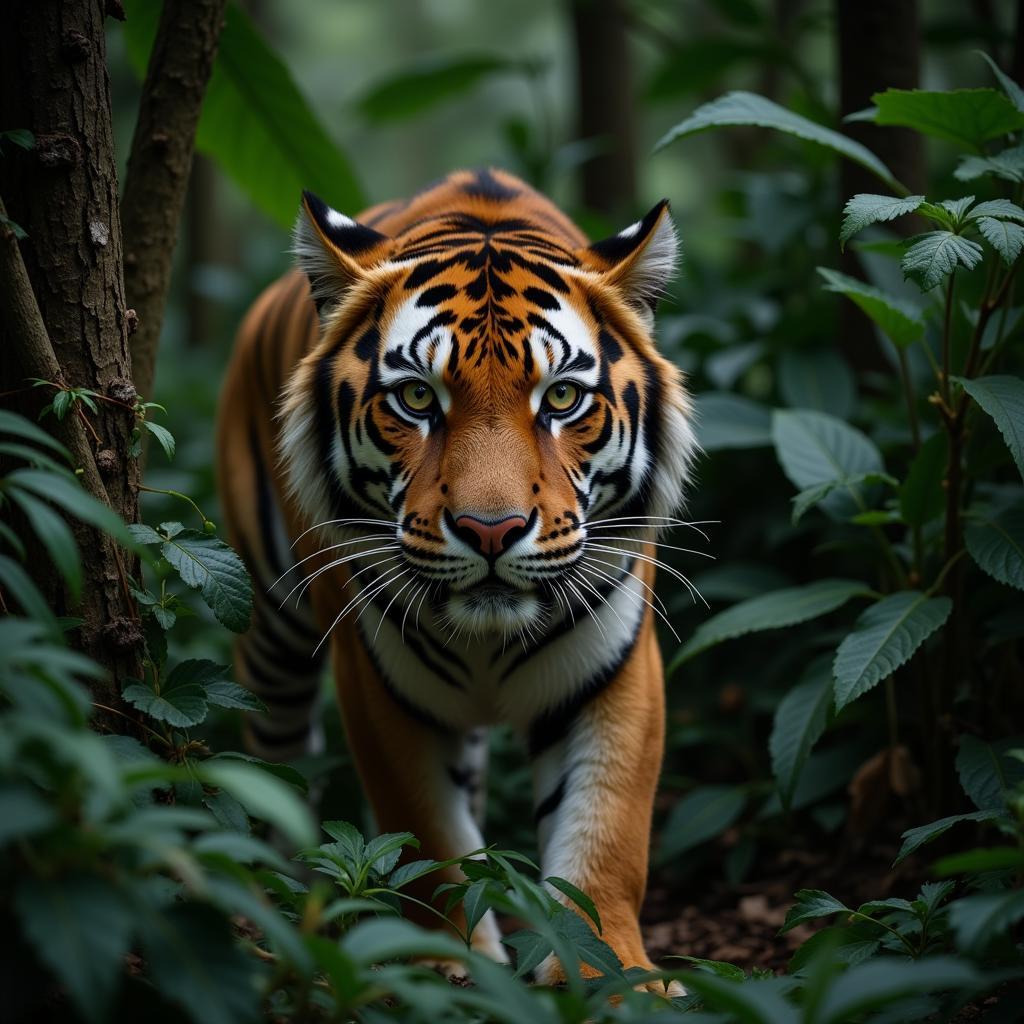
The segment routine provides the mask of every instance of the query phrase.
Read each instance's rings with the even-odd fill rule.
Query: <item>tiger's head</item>
[[[652,337],[654,304],[676,267],[677,241],[665,201],[617,235],[599,243],[574,245],[563,226],[484,202],[424,218],[392,237],[354,221],[307,193],[296,226],[295,251],[321,313],[321,336],[287,384],[281,447],[293,495],[311,524],[331,523],[340,532],[363,531],[399,544],[378,578],[427,582],[433,609],[469,632],[524,630],[544,620],[556,596],[573,592],[574,568],[594,527],[614,521],[635,532],[655,527],[678,508],[696,447],[691,424],[691,408],[677,368],[657,352]]]

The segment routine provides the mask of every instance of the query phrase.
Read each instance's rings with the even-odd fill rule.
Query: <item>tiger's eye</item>
[[[415,412],[425,412],[432,406],[435,400],[434,392],[429,385],[421,381],[411,381],[402,386],[401,393],[402,402],[411,410]]]
[[[551,410],[557,412],[567,412],[577,404],[581,393],[577,386],[569,382],[562,381],[552,384],[545,393],[545,401]]]

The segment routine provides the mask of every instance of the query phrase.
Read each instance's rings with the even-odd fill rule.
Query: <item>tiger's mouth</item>
[[[530,628],[542,613],[543,607],[535,588],[523,589],[504,582],[495,577],[489,577],[484,581],[463,591],[450,591],[447,597],[447,615],[455,625],[472,633],[495,632],[518,632]]]

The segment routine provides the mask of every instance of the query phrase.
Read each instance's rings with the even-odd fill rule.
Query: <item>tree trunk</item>
[[[577,134],[580,139],[597,141],[602,147],[601,152],[581,166],[581,198],[586,207],[614,219],[634,216],[637,197],[635,110],[626,12],[622,0],[570,0],[577,68]]]
[[[121,207],[126,252],[124,270],[128,301],[138,315],[138,328],[132,340],[132,360],[135,384],[142,396],[151,397],[156,355],[172,264],[193,156],[195,133],[220,34],[226,0],[165,0],[143,88],[139,114],[127,167],[124,195]]]
[[[104,33],[105,5],[99,0],[64,3],[11,0],[4,13],[5,30],[0,39],[0,125],[30,128],[37,137],[34,151],[5,152],[0,162],[0,191],[12,219],[28,232],[21,253],[57,363],[68,385],[90,387],[106,398],[89,418],[94,435],[91,465],[82,473],[85,481],[102,479],[104,498],[128,523],[137,520],[138,464],[129,453],[134,397],[128,343],[130,325],[122,274],[121,236]],[[109,670],[108,678],[94,690],[100,703],[116,705],[123,680],[140,674],[142,634],[126,577],[138,567],[101,534],[76,526],[86,582],[77,615],[84,620],[77,637],[82,650]],[[5,391],[23,387],[25,375],[46,375],[46,368],[31,365],[31,348],[6,319],[1,325]],[[49,564],[33,558],[30,568],[58,608],[64,604]]]
[[[870,106],[872,94],[890,88],[913,89],[919,85],[920,49],[917,0],[836,0],[840,111],[843,116]],[[908,129],[880,126],[865,122],[855,122],[841,126],[844,133],[872,150],[912,192],[922,192],[926,178],[922,137]],[[869,319],[852,304],[846,305],[839,323],[839,341],[844,356],[854,369],[888,372],[892,369],[874,340],[874,329]],[[840,174],[841,205],[857,193],[886,191],[877,178],[858,164],[843,159]],[[855,251],[849,247],[841,259],[842,271],[853,276],[863,278]],[[909,234],[917,230],[912,218],[901,218],[886,226],[897,232]]]

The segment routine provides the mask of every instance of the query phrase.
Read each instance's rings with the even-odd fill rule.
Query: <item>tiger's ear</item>
[[[584,264],[598,269],[604,281],[617,289],[642,318],[649,328],[653,326],[654,310],[658,299],[665,291],[678,266],[679,252],[677,233],[669,212],[669,200],[662,200],[641,219],[617,234],[577,251],[576,255]]]
[[[320,312],[341,300],[347,291],[375,265],[387,259],[394,247],[391,239],[333,209],[311,192],[304,191],[302,203],[293,233],[292,249],[297,265],[309,278],[312,296]]]

